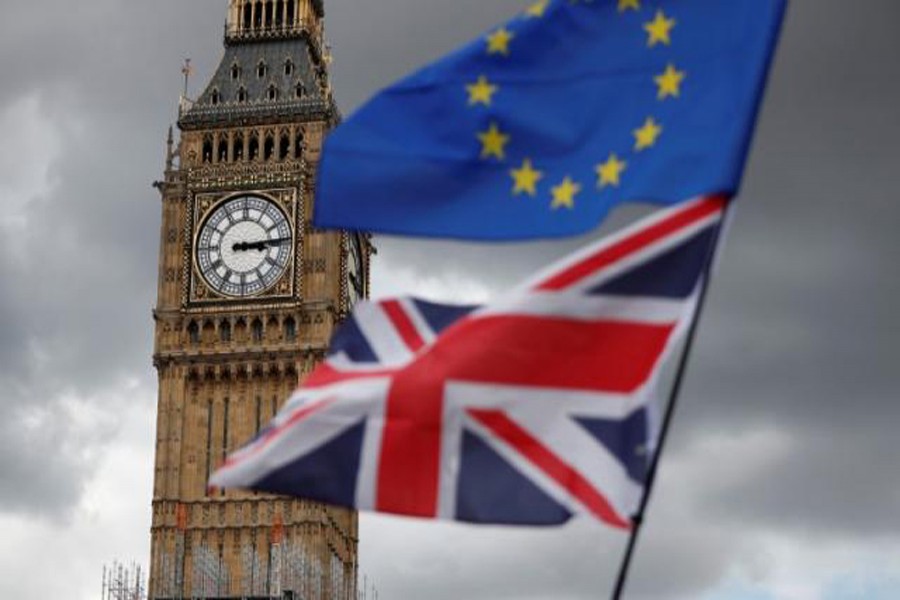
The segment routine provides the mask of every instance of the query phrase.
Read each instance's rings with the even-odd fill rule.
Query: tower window
[[[304,97],[306,95],[306,91],[305,87],[302,83],[298,83],[295,89],[295,92],[296,98],[300,99]]]
[[[253,135],[249,142],[249,148],[248,150],[249,154],[248,158],[252,161],[257,159],[259,155],[259,141],[257,136]]]
[[[295,22],[295,0],[288,0],[287,5],[287,22],[288,26],[293,26]]]
[[[279,153],[279,160],[285,160],[288,156],[290,148],[290,141],[289,137],[287,133],[283,133],[280,138]]]
[[[225,343],[230,342],[232,338],[232,334],[231,325],[229,321],[224,321],[220,323],[219,331],[220,337],[220,341]]]
[[[239,65],[237,64],[233,64],[231,68],[231,76],[232,80],[236,80],[240,78],[241,73],[241,69]]]
[[[219,91],[216,89],[214,89],[211,94],[211,97],[210,97],[212,105],[217,105],[220,103],[221,97]]]
[[[275,141],[273,137],[267,136],[265,140],[264,147],[264,160],[269,161],[274,157],[275,147]]]
[[[303,152],[304,142],[302,132],[298,131],[294,149],[294,158],[298,159],[302,157]]]
[[[203,141],[202,158],[202,163],[211,163],[213,158],[213,139],[209,136],[205,136]]]
[[[257,74],[258,78],[262,78],[266,77],[268,71],[266,63],[262,61],[258,64],[257,69]]]
[[[276,5],[275,24],[279,27],[283,25],[284,7],[284,0],[277,0]]]
[[[243,23],[245,29],[250,29],[252,22],[252,4],[248,2],[244,5],[243,10]]]
[[[228,157],[228,145],[227,140],[224,136],[219,140],[218,147],[218,162],[225,162]]]
[[[294,63],[289,59],[285,62],[284,67],[284,75],[289,76],[293,75],[294,71]]]
[[[234,161],[239,161],[243,160],[244,152],[244,139],[242,134],[236,134],[234,138],[232,156]]]
[[[255,319],[251,325],[251,333],[252,341],[257,343],[262,341],[263,337],[263,322],[259,319]]]
[[[292,342],[296,341],[297,334],[296,321],[290,316],[284,323],[284,335],[285,341]]]
[[[261,1],[257,1],[255,5],[254,18],[254,27],[261,30],[263,18],[263,5]]]
[[[265,7],[265,22],[267,28],[271,28],[273,24],[274,19],[273,10],[273,4],[271,0],[267,0]]]
[[[188,327],[188,334],[189,340],[192,345],[198,345],[200,342],[200,329],[197,323],[193,321],[191,321]]]
[[[270,85],[267,91],[267,96],[268,100],[272,101],[277,100],[278,96],[278,92],[277,88],[273,85]]]
[[[240,89],[239,87],[237,98],[238,96],[238,101],[242,103],[247,101],[247,93],[245,88],[241,87]]]

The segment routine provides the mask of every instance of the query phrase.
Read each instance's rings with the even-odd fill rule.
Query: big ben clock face
[[[243,298],[257,295],[271,288],[287,271],[291,258],[293,246],[293,232],[289,221],[282,209],[273,202],[260,196],[247,195],[232,198],[218,205],[204,221],[198,235],[196,249],[197,264],[206,283],[218,293],[228,297]]]

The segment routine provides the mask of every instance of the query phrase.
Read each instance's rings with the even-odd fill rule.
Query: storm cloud
[[[631,598],[735,598],[895,598],[900,588],[900,478],[896,447],[900,279],[897,268],[900,170],[900,41],[895,33],[900,7],[894,0],[793,0],[733,226],[717,273],[635,568]],[[0,296],[0,592],[0,596],[37,600],[49,591],[26,583],[43,573],[46,559],[69,565],[57,592],[86,600],[96,595],[102,560],[128,555],[147,560],[155,376],[150,363],[159,235],[159,199],[150,184],[162,174],[165,136],[181,89],[181,60],[190,55],[197,70],[190,91],[196,94],[220,58],[225,0],[132,2],[99,0],[80,3],[46,0],[39,3],[9,3],[0,24]],[[624,539],[589,522],[541,532],[439,525],[365,515],[362,525],[362,562],[385,598],[586,599],[607,595]],[[378,87],[453,48],[523,7],[519,0],[326,0],[328,37],[334,51],[333,80],[341,108],[348,113]],[[373,284],[379,295],[416,292],[438,299],[481,301],[595,235],[576,241],[495,246],[378,238]],[[632,219],[644,210],[632,207],[617,214],[604,232]]]

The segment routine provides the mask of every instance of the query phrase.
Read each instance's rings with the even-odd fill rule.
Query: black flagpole
[[[695,314],[689,328],[685,344],[671,390],[660,433],[659,443],[651,461],[643,496],[637,514],[632,517],[633,526],[626,552],[621,565],[613,595],[611,600],[620,600],[624,591],[635,551],[656,479],[664,448],[667,441],[691,353],[706,300],[712,271],[730,212],[732,200],[728,200],[719,228],[710,250],[705,266]]]

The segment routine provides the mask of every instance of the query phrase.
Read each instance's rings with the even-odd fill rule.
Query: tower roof
[[[328,78],[326,50],[322,41],[322,0],[232,0],[225,34],[225,52],[216,72],[200,96],[194,101],[184,100],[178,124],[184,130],[251,122],[281,122],[289,120],[326,120],[337,115]]]

